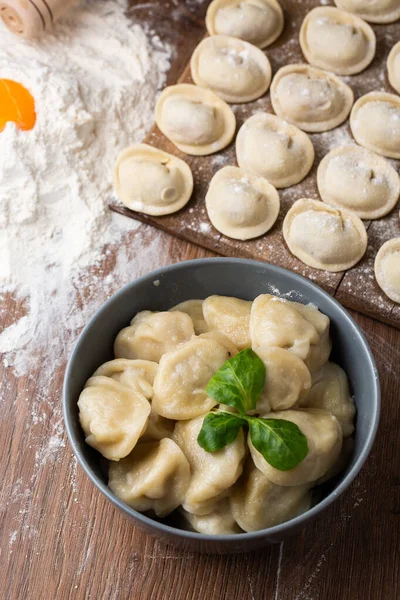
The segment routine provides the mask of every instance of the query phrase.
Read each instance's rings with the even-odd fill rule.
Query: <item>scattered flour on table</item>
[[[23,301],[26,315],[0,333],[0,352],[18,375],[26,374],[35,363],[37,350],[60,343],[54,339],[50,323],[68,323],[70,338],[93,308],[76,302],[78,281],[85,268],[105,259],[109,248],[121,241],[124,231],[135,227],[133,221],[112,215],[106,206],[112,193],[112,168],[119,151],[129,144],[140,141],[151,124],[156,93],[163,85],[170,62],[170,49],[156,36],[150,37],[142,27],[129,21],[125,16],[126,0],[88,0],[73,8],[57,25],[56,31],[30,43],[19,40],[0,25],[0,78],[8,78],[22,83],[35,97],[37,121],[33,131],[19,131],[13,122],[8,124],[0,135],[0,282],[3,300],[6,294]],[[65,357],[59,349],[54,354],[53,370],[57,365],[57,354],[62,361]],[[90,283],[96,286],[111,284],[94,277]]]

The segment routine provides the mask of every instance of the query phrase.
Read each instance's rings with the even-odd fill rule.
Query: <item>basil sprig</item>
[[[205,418],[197,439],[200,446],[208,452],[214,452],[222,449],[235,440],[241,428],[247,425],[249,429],[250,438],[253,445],[271,466],[282,471],[290,470],[299,464],[308,455],[308,448],[307,439],[296,424],[290,421],[282,419],[268,419],[247,415],[248,411],[254,410],[264,387],[266,376],[266,369],[264,363],[252,349],[245,349],[224,363],[211,379],[206,388],[208,395],[219,403],[230,406],[236,409],[238,413],[227,412],[223,411],[209,413]]]

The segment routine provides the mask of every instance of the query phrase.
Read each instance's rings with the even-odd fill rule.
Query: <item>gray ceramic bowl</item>
[[[300,530],[324,511],[348,487],[359,472],[371,449],[379,422],[380,399],[379,379],[374,359],[365,337],[345,309],[320,288],[301,276],[269,264],[240,259],[213,258],[185,262],[159,269],[130,283],[106,302],[90,321],[81,334],[67,366],[63,391],[63,404],[66,427],[73,450],[83,468],[94,484],[109,500],[138,526],[165,541],[191,550],[220,553],[249,551],[272,542],[278,542]],[[263,293],[271,293],[304,303],[314,303],[330,318],[333,349],[332,358],[342,366],[348,374],[357,407],[357,416],[354,451],[351,461],[346,470],[323,490],[323,499],[306,513],[286,523],[261,531],[230,536],[208,536],[178,529],[171,520],[157,521],[135,511],[118,499],[107,487],[106,469],[100,455],[86,444],[78,417],[77,401],[86,381],[102,363],[113,358],[113,342],[119,330],[128,325],[132,317],[140,310],[165,310],[182,301],[195,298],[204,298],[213,294],[235,296],[250,300]]]

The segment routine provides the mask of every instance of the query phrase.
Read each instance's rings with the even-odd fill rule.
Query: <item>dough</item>
[[[263,358],[265,348],[277,347],[288,350],[304,361],[308,369],[312,372],[316,371],[328,360],[331,349],[329,330],[330,321],[328,317],[324,315],[313,305],[304,305],[300,303],[290,301],[268,294],[262,294],[255,299],[252,306],[250,321],[250,329],[253,350]]]
[[[299,400],[305,396],[311,387],[311,375],[309,370],[301,358],[289,350],[278,347],[272,347],[262,346],[258,348],[257,353],[263,361],[266,367],[266,379],[263,393],[257,403],[255,412],[259,414],[265,414],[271,411],[288,409],[295,405]]]
[[[400,237],[389,240],[383,244],[378,253],[375,260],[375,276],[378,283],[381,288],[388,297],[395,302],[400,304]]]
[[[227,103],[242,103],[252,101],[262,96],[269,88],[272,73],[270,63],[267,57],[260,49],[253,45],[233,37],[218,35],[203,39],[196,48],[191,59],[191,75],[195,84],[201,87],[210,89]]]
[[[310,132],[320,132],[329,130],[338,126],[347,119],[354,101],[354,95],[351,88],[334,75],[304,64],[293,64],[282,67],[276,74],[271,84],[271,101],[275,113],[305,131]]]
[[[234,487],[230,500],[232,513],[236,521],[244,531],[250,532],[268,528],[287,521],[307,511],[311,506],[310,484],[288,487],[275,485],[249,461],[245,468],[245,472]]]
[[[343,436],[348,437],[353,433],[354,429],[355,406],[350,394],[348,380],[346,374],[340,366],[332,362],[328,362],[319,370],[313,374],[312,381],[312,387],[308,394],[300,400],[299,406],[307,408],[316,408],[324,410],[333,414],[338,420],[342,428]]]
[[[325,156],[318,167],[317,179],[319,192],[323,201],[336,208],[350,210],[363,219],[378,219],[390,212],[397,203],[400,193],[400,178],[395,169],[384,159],[368,150],[355,145],[335,149]]]
[[[243,533],[233,517],[228,497],[224,498],[215,507],[213,511],[206,515],[195,515],[183,509],[180,511],[188,525],[190,529],[206,535],[230,535],[239,533]]]
[[[283,234],[290,251],[304,263],[314,268],[334,272],[343,271],[352,267],[361,259],[367,249],[367,233],[364,225],[357,215],[348,211],[334,209],[322,202],[310,199],[301,199],[296,201],[288,212],[283,222]]]
[[[203,310],[204,316],[210,330],[216,330],[223,334],[231,340],[239,350],[251,347],[251,341],[249,327],[252,302],[232,297],[214,295],[207,298],[203,304]]]
[[[362,71],[370,64],[374,57],[376,48],[376,39],[372,28],[364,21],[358,17],[333,7],[326,6],[313,8],[304,19],[300,32],[300,45],[307,62],[313,65],[333,72],[339,75],[353,75]]]
[[[382,24],[394,22],[400,18],[400,5],[399,0],[334,0],[336,5],[341,9],[348,12],[353,13],[369,22],[373,23]]]
[[[254,238],[264,234],[272,228],[278,216],[280,208],[280,201],[278,192],[265,178],[254,175],[236,167],[228,166],[218,171],[211,180],[206,197],[206,209],[211,222],[216,229],[223,234],[233,239],[246,240]]]
[[[243,462],[246,452],[244,434],[241,430],[235,440],[220,451],[209,453],[202,449],[196,441],[206,415],[202,415],[194,419],[178,422],[175,428],[173,439],[183,451],[190,465],[192,478],[183,505],[184,509],[194,514],[205,515],[214,511],[218,502],[228,493],[228,489],[234,484],[241,474],[243,469]]]
[[[382,92],[370,92],[357,100],[352,110],[350,118],[350,124],[353,135],[358,143],[366,148],[386,157],[400,159],[400,97],[396,95]]]
[[[130,325],[119,332],[114,344],[114,353],[117,358],[143,359],[158,362],[165,353],[176,348],[179,344],[188,340],[194,335],[193,323],[190,317],[186,313],[178,312],[156,312],[144,311],[137,314],[132,320]]]
[[[167,352],[161,357],[154,384],[153,408],[160,415],[167,418],[181,420],[191,419],[207,412],[217,403],[208,397],[205,389],[210,379],[221,366],[232,356],[237,353],[237,349],[228,338],[217,332],[210,332],[191,339],[174,350]]]
[[[236,125],[235,115],[227,104],[210,90],[205,89],[189,84],[178,84],[164,89],[159,98],[156,105],[155,116],[157,125],[163,134],[183,152],[187,154],[200,156],[212,154],[226,147],[231,141],[235,133]]]
[[[170,439],[164,439],[159,442],[139,444],[128,457],[115,464],[111,464],[109,470],[109,487],[117,497],[136,510],[141,512],[153,510],[158,517],[165,517],[183,503],[190,481],[190,466],[185,456],[177,444]]]
[[[102,455],[110,460],[117,461],[129,454],[146,428],[151,409],[148,401],[143,395],[111,378],[103,376],[94,376],[88,380],[84,389],[81,393],[78,402],[80,424],[84,430],[86,443],[99,451]]]
[[[391,86],[395,89],[398,94],[400,94],[400,42],[398,42],[392,49],[389,54],[387,62],[388,75]]]
[[[183,312],[187,314],[191,317],[193,323],[195,334],[198,335],[205,333],[209,331],[208,325],[204,319],[203,310],[203,300],[194,299],[194,300],[185,301],[169,309],[171,311],[178,311]]]
[[[283,12],[277,0],[214,0],[208,7],[206,19],[206,26],[210,35],[216,35],[220,34],[230,36],[244,40],[251,43],[260,48],[264,48],[270,45],[281,35],[284,25],[284,19]]]
[[[303,180],[310,170],[314,160],[314,149],[310,139],[303,131],[274,115],[266,113],[257,113],[250,117],[239,130],[236,142],[236,154],[238,163],[240,167],[254,174],[266,178],[275,188],[287,188]]]
[[[190,199],[193,189],[193,177],[190,167],[183,161],[163,151],[145,144],[137,144],[124,150],[118,157],[114,171],[114,182],[117,195],[123,204],[132,210],[151,215],[160,216],[175,212],[182,208]]]
[[[248,441],[250,452],[256,467],[271,481],[277,485],[284,486],[296,486],[314,482],[325,474],[337,462],[342,446],[342,429],[337,419],[329,412],[317,409],[309,409],[305,410],[290,410],[271,413],[263,417],[267,419],[282,419],[290,421],[296,424],[307,439],[309,451],[305,459],[292,469],[285,471],[281,471],[271,466],[253,446],[249,436]]]

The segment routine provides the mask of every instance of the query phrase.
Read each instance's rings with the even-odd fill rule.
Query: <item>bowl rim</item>
[[[381,403],[381,392],[379,375],[374,357],[364,333],[347,310],[325,290],[307,278],[282,267],[265,262],[241,258],[212,257],[208,258],[193,259],[164,266],[142,275],[124,286],[104,302],[83,328],[76,341],[65,370],[62,392],[63,416],[68,438],[74,454],[86,474],[98,490],[116,507],[132,519],[138,521],[145,527],[188,540],[215,541],[227,543],[235,543],[239,541],[258,540],[276,535],[283,535],[296,526],[306,525],[308,521],[312,520],[332,504],[350,485],[359,473],[368,457],[375,439],[379,423]],[[208,263],[235,264],[247,265],[276,273],[289,278],[295,283],[299,282],[318,294],[323,296],[339,310],[355,333],[366,354],[368,367],[373,374],[374,386],[371,393],[375,400],[371,418],[372,426],[361,453],[353,466],[337,487],[333,490],[320,502],[302,514],[281,524],[272,527],[251,532],[232,534],[204,534],[181,529],[153,519],[135,510],[116,497],[92,470],[80,451],[72,424],[73,420],[69,408],[69,383],[72,378],[74,363],[84,337],[93,325],[116,299],[133,287],[148,280],[155,281],[167,271],[196,268]]]

